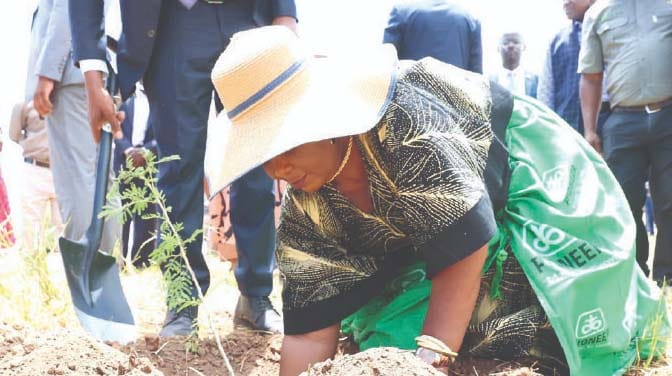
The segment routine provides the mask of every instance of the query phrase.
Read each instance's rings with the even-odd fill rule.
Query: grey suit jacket
[[[26,85],[26,102],[32,99],[37,82],[37,76],[43,76],[58,82],[57,86],[85,83],[79,69],[74,65],[71,55],[72,44],[68,8],[68,0],[39,0],[38,9],[33,21],[29,59],[28,74]]]

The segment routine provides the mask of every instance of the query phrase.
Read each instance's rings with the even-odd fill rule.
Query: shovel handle
[[[92,249],[99,250],[102,234],[104,221],[99,215],[106,200],[112,145],[112,139],[111,126],[108,122],[102,125],[101,137],[99,145],[97,165],[93,206],[91,222],[86,234]],[[107,80],[106,89],[112,97],[115,104],[115,113],[121,102],[121,98],[117,96],[118,82],[116,75],[112,69]],[[86,256],[85,264],[89,269],[94,255],[89,252]]]
[[[99,215],[106,200],[112,145],[112,138],[111,129],[109,124],[105,124],[102,129],[99,147],[99,151],[96,170],[96,175],[94,197],[92,215],[90,225],[87,231],[87,238],[93,249],[98,249],[101,241],[104,221]]]

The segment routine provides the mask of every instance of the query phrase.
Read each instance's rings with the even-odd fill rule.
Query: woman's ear
[[[271,159],[263,164],[262,167],[267,175],[273,179],[277,179],[274,176],[272,165],[273,159]]]

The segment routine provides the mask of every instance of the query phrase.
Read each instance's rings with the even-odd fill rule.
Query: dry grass
[[[21,249],[16,246],[4,249],[0,243],[0,321],[29,326],[40,330],[56,327],[65,327],[72,321],[71,304],[60,257],[57,253],[51,253],[47,250],[56,248],[56,237],[53,231],[47,228],[46,221],[41,224],[42,231],[34,239],[32,246]],[[0,236],[1,240],[8,236]]]
[[[61,257],[58,252],[48,252],[44,249],[28,250],[15,247],[0,250],[0,322],[25,326],[40,330],[61,327],[78,328],[79,324],[73,310]],[[160,270],[156,265],[140,271],[130,266],[121,272],[122,287],[133,312],[140,334],[157,334],[163,324],[166,308],[166,296]],[[215,328],[220,332],[229,333],[233,328],[232,317],[239,294],[231,263],[220,261],[212,251],[204,252],[211,274],[211,283],[206,297],[199,310],[199,317],[208,312],[213,319]],[[280,295],[279,288],[275,288],[271,297],[275,304],[279,307]],[[207,328],[201,327],[199,333],[201,337],[211,337]]]

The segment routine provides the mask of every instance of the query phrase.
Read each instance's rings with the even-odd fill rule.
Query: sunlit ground
[[[81,330],[72,309],[60,253],[31,250],[20,250],[16,248],[0,249],[0,322],[28,327],[37,332],[60,328],[67,328],[74,331]],[[229,333],[233,330],[232,317],[236,302],[239,295],[232,269],[232,264],[227,261],[220,261],[215,252],[205,251],[206,259],[211,272],[211,286],[199,312],[200,331],[198,336],[202,338],[212,337],[211,328],[220,333]],[[121,273],[124,292],[134,314],[139,334],[157,334],[163,322],[165,313],[165,295],[159,267],[154,266],[144,270],[129,269]],[[648,364],[645,360],[640,361],[630,370],[629,375],[672,375],[672,368],[665,359]],[[272,299],[276,305],[280,307],[280,298],[277,277]],[[667,309],[672,308],[672,296],[666,293]],[[213,324],[212,328],[208,324],[207,314]]]

